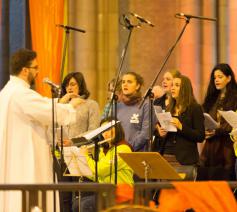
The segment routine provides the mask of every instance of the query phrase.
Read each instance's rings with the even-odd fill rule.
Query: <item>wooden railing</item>
[[[45,212],[47,207],[46,196],[46,191],[91,191],[97,193],[97,212],[107,208],[115,205],[115,191],[116,187],[112,184],[84,183],[60,183],[58,184],[0,184],[0,191],[21,191],[22,195],[22,211],[26,212],[30,211],[33,207],[39,206],[42,212]],[[156,190],[174,188],[171,182],[156,182],[152,183],[151,182],[147,183],[134,183],[134,204],[148,205],[150,198],[151,190],[158,189]],[[228,182],[230,188],[235,189],[237,188],[237,181]]]
[[[32,208],[39,207],[41,212],[46,212],[47,205],[46,196],[47,191],[82,191],[80,192],[87,191],[91,191],[97,193],[97,210],[99,211],[106,208],[115,205],[115,186],[111,184],[85,183],[60,183],[58,184],[0,184],[0,191],[21,191],[22,195],[22,212],[31,212]]]

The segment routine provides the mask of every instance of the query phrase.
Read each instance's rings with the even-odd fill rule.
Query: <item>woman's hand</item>
[[[69,140],[64,140],[63,143],[64,148],[65,147],[72,146],[73,144],[73,142],[72,141],[68,139]],[[59,140],[58,145],[59,146],[61,146],[61,142]]]
[[[65,147],[70,146],[74,145],[73,144],[73,142],[72,141],[68,139],[69,140],[65,140],[64,139],[63,144]]]
[[[170,123],[176,127],[177,129],[182,130],[182,124],[179,120],[178,118],[173,117]]]
[[[160,136],[161,137],[165,137],[167,135],[167,131],[158,124],[156,124],[156,128]]]
[[[233,128],[230,134],[231,139],[233,142],[237,142],[237,128]]]
[[[64,103],[62,104],[68,103],[69,103],[69,102],[71,99],[79,97],[79,95],[72,93],[69,93],[65,94],[61,99],[60,97],[59,103]]]
[[[69,103],[75,108],[77,108],[77,106],[83,103],[85,103],[85,100],[81,98],[72,98],[70,102]]]
[[[215,134],[215,130],[206,130],[205,133],[205,139],[207,139],[213,137]]]

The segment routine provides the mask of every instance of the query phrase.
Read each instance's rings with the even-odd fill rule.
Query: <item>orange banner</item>
[[[62,28],[56,27],[56,24],[63,24],[64,18],[64,0],[48,0],[40,1],[30,0],[29,3],[31,29],[32,41],[32,47],[37,53],[37,59],[39,66],[39,74],[37,78],[36,85],[36,90],[43,95],[50,96],[50,90],[49,86],[42,84],[43,78],[47,77],[51,80],[56,83],[60,83],[60,70],[62,54],[63,36],[63,32]]]
[[[227,182],[223,181],[209,181],[195,182],[187,181],[185,182],[173,182],[175,189],[163,189],[160,194],[159,201],[160,204],[158,208],[159,211],[172,212],[187,211],[185,210],[192,209],[196,212],[214,212],[212,211],[219,212],[224,212],[222,211],[228,212],[237,211],[237,204],[233,194]]]

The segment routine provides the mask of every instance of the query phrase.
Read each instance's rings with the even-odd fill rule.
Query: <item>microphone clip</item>
[[[129,16],[125,14],[122,15],[123,23],[122,25],[125,26],[123,27],[129,30],[133,29],[135,27],[136,28],[140,28],[141,24],[140,23],[134,24],[132,22],[130,17],[129,19]]]
[[[43,79],[43,83],[48,84],[51,88],[51,92],[52,90],[53,97],[57,98],[58,97],[61,95],[61,87],[58,85],[54,83],[46,77],[46,78]]]

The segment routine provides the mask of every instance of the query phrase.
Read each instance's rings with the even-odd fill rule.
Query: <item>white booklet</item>
[[[222,111],[218,110],[218,111],[220,114],[226,121],[227,122],[231,125],[232,128],[237,128],[237,113],[231,110],[229,111]]]
[[[88,165],[86,157],[80,153],[80,148],[73,146],[69,147],[64,147],[64,159],[67,166],[68,171],[69,169],[70,174],[67,175],[74,176],[92,176],[92,172]],[[68,174],[63,174],[66,175]]]
[[[206,131],[207,130],[214,130],[218,128],[219,126],[218,122],[215,121],[208,113],[204,113],[204,119],[205,117],[204,123]]]
[[[163,128],[167,131],[172,132],[177,132],[177,128],[173,125],[170,123],[172,119],[171,113],[169,112],[164,112],[160,113],[156,113],[157,118],[162,128]]]
[[[107,123],[96,129],[86,133],[81,134],[75,137],[74,139],[78,138],[83,137],[88,140],[92,139],[103,132],[113,127],[114,125],[115,127],[115,121],[116,120],[111,120],[113,121]],[[117,121],[116,123],[118,123],[121,121]]]
[[[153,106],[156,114],[159,113],[163,112],[162,107],[161,106],[157,106],[155,105]]]

